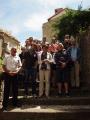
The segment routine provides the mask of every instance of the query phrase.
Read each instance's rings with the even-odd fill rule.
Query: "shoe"
[[[34,97],[32,98],[37,98],[37,95],[35,94],[31,95]]]
[[[27,97],[28,99],[28,95],[24,95],[25,100]]]
[[[43,98],[45,96],[41,95],[40,94],[39,98]]]
[[[9,112],[7,110],[3,110],[3,112]]]
[[[46,99],[49,99],[51,97],[47,96],[46,95]]]
[[[57,94],[59,95],[57,96],[61,97],[62,96],[62,92]]]
[[[70,97],[69,93],[65,93],[66,98],[67,97]]]
[[[7,112],[7,108],[6,107],[2,107],[1,110],[3,112]]]

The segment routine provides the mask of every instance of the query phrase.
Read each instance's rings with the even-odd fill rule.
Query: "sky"
[[[81,2],[82,1],[82,5],[83,9],[90,8],[90,0],[4,0],[0,0],[0,29],[2,29],[11,33],[11,35],[18,39],[21,43],[24,43],[27,38],[31,36],[35,39],[42,39],[42,27],[43,23],[47,22],[47,19],[53,15],[56,8],[64,8],[69,7],[67,8],[77,9]]]

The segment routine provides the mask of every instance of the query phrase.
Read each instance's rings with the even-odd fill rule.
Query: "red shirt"
[[[59,46],[55,43],[56,44],[51,44],[48,49],[49,52],[54,53],[57,51],[57,46]]]

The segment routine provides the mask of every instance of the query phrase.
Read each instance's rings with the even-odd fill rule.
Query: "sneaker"
[[[34,97],[32,98],[37,98],[37,95],[35,94],[31,95]]]
[[[3,112],[7,112],[7,108],[6,107],[2,107],[1,110]]]
[[[71,97],[69,95],[69,93],[65,93],[66,98],[67,97]]]
[[[39,98],[43,98],[45,96],[41,95],[40,94]]]
[[[28,95],[24,95],[24,98],[28,98]]]
[[[7,110],[3,110],[3,112],[9,112]]]
[[[51,97],[47,96],[46,95],[46,99],[49,99]]]
[[[61,97],[62,96],[62,92],[57,94],[59,95],[57,96]]]

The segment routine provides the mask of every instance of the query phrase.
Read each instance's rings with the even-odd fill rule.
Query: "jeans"
[[[32,94],[36,94],[36,69],[35,68],[25,69],[25,82],[24,82],[24,87],[25,87],[25,94],[28,95],[29,89],[30,88],[30,84],[29,83],[31,83],[31,88],[32,88]],[[31,80],[31,82],[29,81],[29,78]],[[30,78],[31,78],[31,79]]]

